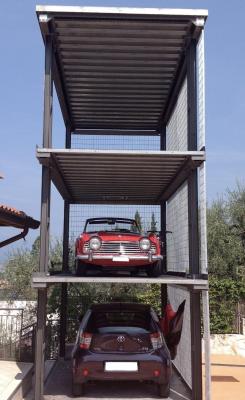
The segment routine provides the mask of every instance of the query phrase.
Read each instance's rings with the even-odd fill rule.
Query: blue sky
[[[149,7],[196,8],[208,8],[209,16],[206,26],[206,128],[208,160],[207,167],[207,184],[209,203],[228,188],[234,187],[237,179],[244,182],[245,160],[245,138],[244,125],[245,103],[245,51],[244,28],[245,2],[241,0],[231,2],[218,0],[208,1],[169,1],[139,1],[135,0],[127,1],[54,1],[12,0],[1,3],[1,22],[0,26],[1,36],[1,93],[0,97],[1,113],[0,171],[5,177],[0,182],[0,203],[14,206],[39,219],[40,215],[40,177],[41,169],[35,157],[35,146],[42,144],[43,78],[44,49],[35,13],[35,4],[42,4]],[[61,199],[58,194],[52,189],[52,235],[61,236],[63,215]],[[64,129],[57,101],[55,101],[54,116],[53,143],[55,147],[64,147]],[[27,244],[31,243],[37,232],[31,232],[28,237]],[[0,231],[0,238],[5,237],[11,232],[4,229]],[[0,261],[8,250],[1,250]]]

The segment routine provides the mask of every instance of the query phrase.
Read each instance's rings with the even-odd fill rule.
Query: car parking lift
[[[38,290],[37,323],[35,365],[35,400],[43,399],[43,381],[47,291],[50,285],[62,284],[60,336],[60,355],[65,356],[65,346],[67,291],[67,284],[91,282],[146,284],[151,283],[161,283],[163,306],[168,297],[188,296],[189,304],[187,316],[190,338],[181,338],[190,342],[189,377],[184,377],[188,364],[182,365],[176,361],[176,369],[191,388],[191,399],[200,400],[203,396],[201,317],[203,321],[203,330],[205,353],[205,400],[210,399],[209,344],[209,322],[206,241],[205,154],[204,58],[204,25],[208,14],[205,10],[111,8],[50,6],[37,6],[37,15],[45,47],[44,115],[42,148],[37,148],[36,154],[42,168],[40,243],[40,259],[39,272],[33,275],[32,284]],[[68,261],[70,204],[157,205],[161,206],[161,230],[166,249],[165,274],[158,278],[138,277],[76,277],[69,272]],[[71,149],[71,135],[116,135],[161,137],[158,151]],[[51,182],[55,185],[64,202],[63,265],[61,274],[49,275],[50,200]],[[65,149],[52,148],[53,84],[56,90],[65,125]],[[172,257],[175,250],[165,232],[170,226],[172,231],[178,227],[173,222],[180,204],[186,211],[179,215],[179,230],[176,235],[185,239],[178,251],[180,258],[175,264]],[[181,261],[182,253],[188,260],[188,266]]]

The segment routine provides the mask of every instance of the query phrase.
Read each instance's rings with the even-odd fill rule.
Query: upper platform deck
[[[53,51],[53,71],[55,84],[65,123],[69,125],[72,132],[86,134],[96,133],[117,134],[158,135],[169,105],[169,100],[179,73],[185,61],[185,51],[191,39],[198,39],[208,14],[207,10],[158,9],[122,8],[72,7],[60,6],[37,6],[36,10],[41,31],[44,41],[47,35],[51,35]]]
[[[188,151],[184,152],[176,151],[134,151],[63,149],[47,149],[37,149],[37,157],[42,165],[49,166],[51,170],[51,179],[62,196],[71,203],[90,204],[160,204],[168,199],[181,184],[185,181],[192,171],[200,166],[205,159],[205,151]]]

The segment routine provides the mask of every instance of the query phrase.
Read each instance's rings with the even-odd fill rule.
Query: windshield
[[[115,219],[102,219],[88,220],[86,223],[85,227],[84,232],[89,233],[95,233],[100,231],[109,232],[114,232],[135,233],[139,233],[139,230],[134,220],[129,220],[119,219],[113,218]]]

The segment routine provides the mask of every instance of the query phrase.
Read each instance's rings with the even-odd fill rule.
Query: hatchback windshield
[[[102,231],[107,232],[116,232],[135,233],[139,233],[139,230],[135,221],[135,220],[120,219],[114,218],[110,218],[112,219],[97,219],[87,220],[85,227],[84,232],[90,233],[94,233]]]

